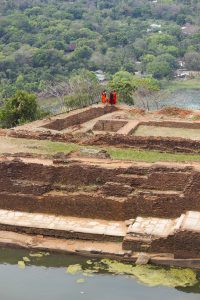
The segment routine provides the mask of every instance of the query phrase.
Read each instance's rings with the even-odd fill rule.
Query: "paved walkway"
[[[143,236],[145,235],[154,236],[159,236],[163,237],[167,236],[172,233],[173,233],[175,224],[175,220],[169,219],[153,218],[149,218],[137,217],[135,222],[134,224],[129,226],[128,231],[129,234],[135,234]]]
[[[138,121],[132,120],[130,121],[124,126],[120,129],[118,130],[117,134],[121,134],[126,135],[130,134],[130,132],[135,130],[135,129],[139,124],[140,122]]]
[[[0,225],[6,225],[18,227],[37,228],[42,229],[72,232],[99,235],[119,237],[124,237],[126,233],[126,227],[124,222],[118,222],[99,220],[95,220],[84,218],[68,217],[51,215],[35,213],[29,213],[16,211],[0,210]]]
[[[182,214],[179,218],[175,219],[153,218],[137,217],[135,222],[129,226],[128,230],[128,234],[132,235],[143,236],[150,236],[163,237],[163,238],[173,234],[177,231],[181,230],[197,232],[200,232],[200,212],[193,211],[189,211],[185,214]]]

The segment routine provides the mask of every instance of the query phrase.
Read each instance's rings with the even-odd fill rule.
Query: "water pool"
[[[86,300],[143,300],[147,299],[158,300],[195,300],[200,299],[200,275],[197,271],[174,269],[165,269],[153,266],[136,267],[131,265],[126,265],[106,260],[102,261],[90,260],[76,256],[33,253],[25,250],[7,249],[0,249],[0,295],[2,300],[33,300],[37,299],[60,300]],[[25,262],[22,263],[24,257]]]

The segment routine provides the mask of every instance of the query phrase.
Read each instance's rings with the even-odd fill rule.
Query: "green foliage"
[[[195,63],[198,59],[196,53],[193,62],[188,56],[190,52],[199,53],[200,49],[199,18],[199,1],[186,1],[174,0],[157,2],[141,0],[131,0],[127,1],[111,0],[92,1],[88,0],[65,1],[61,0],[8,0],[0,2],[0,98],[9,98],[19,89],[36,93],[42,91],[42,82],[47,81],[65,81],[69,79],[74,71],[79,69],[96,70],[101,69],[111,76],[122,69],[131,73],[137,71],[146,72],[148,68],[153,71],[156,78],[169,77],[177,67],[178,58],[187,58],[187,67],[198,69]],[[197,27],[197,32],[189,34],[183,34],[181,27],[188,22]],[[158,71],[158,63],[163,60],[162,70]],[[161,55],[172,55],[174,59],[165,58]],[[167,69],[167,64],[171,66],[167,73]],[[138,62],[143,62],[141,66]]]
[[[130,73],[126,71],[120,71],[114,75],[109,85],[112,90],[116,90],[119,96],[119,101],[121,101],[130,104],[134,104],[133,98],[132,95],[136,88],[133,83],[133,75]]]
[[[4,104],[0,111],[0,124],[4,127],[8,128],[16,126],[31,121],[35,120],[40,116],[40,112],[36,101],[36,96],[33,94],[28,94],[27,92],[21,91],[17,91],[15,95],[13,97],[6,99]]]
[[[165,61],[158,61],[154,60],[153,62],[148,63],[147,67],[147,71],[150,75],[151,73],[153,77],[157,79],[161,79],[165,77],[169,77],[170,76],[172,72],[172,68],[171,68],[169,63]]]
[[[186,66],[189,70],[193,70],[200,71],[200,53],[199,53],[195,51],[192,51],[185,54],[185,60]]]
[[[160,85],[159,81],[151,77],[146,77],[142,78],[135,76],[134,75],[133,81],[134,85],[136,88],[137,91],[140,88],[142,88],[153,92],[161,90],[160,89]]]
[[[134,93],[140,90],[144,90],[150,92],[155,92],[160,90],[160,86],[159,82],[155,79],[151,77],[143,77],[145,78],[138,77],[133,74],[126,71],[120,71],[113,75],[112,79],[109,84],[111,90],[116,90],[119,96],[119,101],[125,102],[126,103],[132,105],[134,104]]]

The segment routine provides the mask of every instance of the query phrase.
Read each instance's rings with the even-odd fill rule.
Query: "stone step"
[[[180,258],[184,259],[191,258],[199,258],[200,256],[200,212],[194,211],[189,211],[184,215],[182,217],[182,222],[180,222],[179,230],[177,231],[175,239],[174,252],[175,259],[176,258]]]
[[[16,211],[0,210],[0,230],[12,231],[17,232],[49,236],[60,238],[70,239],[74,239],[106,241],[115,241],[119,242],[122,241],[126,233],[127,228],[124,222],[117,222],[101,220],[86,219],[84,218],[67,217],[52,215],[37,213],[31,213]]]
[[[173,248],[174,240],[174,236],[176,232],[180,228],[181,224],[180,222],[180,218],[175,219],[153,218],[137,217],[133,224],[129,225],[127,234],[123,242],[123,248],[127,250],[138,251],[153,252],[155,248],[157,252],[169,252]],[[182,223],[182,218],[181,221]]]
[[[192,258],[200,258],[200,212],[194,211],[189,211],[182,215],[178,218],[174,219],[154,218],[150,218],[138,217],[129,225],[128,230],[123,242],[123,249],[131,251],[158,252],[162,253],[169,252],[174,253],[174,257],[183,259]]]
[[[180,197],[184,196],[182,191],[166,190],[149,189],[136,189],[134,192],[134,194],[147,195],[155,195],[159,196],[163,195],[172,196],[176,196]]]
[[[117,182],[118,182],[122,183],[127,184],[133,187],[138,186],[142,184],[146,181],[148,177],[145,175],[129,174],[120,174],[116,176],[116,178]]]
[[[37,195],[39,196],[51,190],[51,185],[44,182],[24,180],[12,180],[11,185],[10,183],[9,191],[13,191],[11,192],[16,193],[30,194]]]
[[[176,223],[176,219],[172,219],[156,218],[151,218],[137,217],[135,221],[132,225],[129,226],[128,230],[128,234],[140,236],[146,236],[144,237],[150,236],[165,237],[169,235],[174,233]]]
[[[108,182],[102,186],[102,191],[105,195],[119,197],[126,197],[133,192],[133,188],[129,185],[115,182]]]
[[[181,223],[180,229],[183,230],[198,232],[200,232],[200,212],[196,211],[189,211],[184,215],[183,215],[184,217]]]

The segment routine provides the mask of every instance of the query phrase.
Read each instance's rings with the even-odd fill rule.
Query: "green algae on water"
[[[76,282],[79,283],[84,283],[85,281],[85,279],[83,278],[78,279]]]
[[[104,265],[104,269],[111,273],[118,274],[124,274],[131,275],[136,278],[142,283],[151,287],[161,285],[171,287],[180,287],[192,286],[197,283],[196,273],[192,270],[187,268],[186,269],[176,268],[162,268],[151,265],[139,265],[135,266],[130,264],[125,264],[120,262],[107,259],[103,259],[99,262]]]
[[[25,265],[24,261],[18,261],[18,267],[21,269],[25,269]]]
[[[102,259],[102,260],[94,262],[88,264],[88,267],[83,267],[79,264],[72,265],[68,266],[66,273],[70,274],[75,275],[81,272],[83,276],[90,277],[96,272],[105,271],[114,275],[121,275],[119,274],[127,275],[136,279],[141,283],[152,287],[161,285],[171,287],[184,287],[196,285],[197,281],[196,272],[190,269],[186,268],[185,269],[170,267],[172,268],[161,268],[156,266],[150,265],[138,265],[136,266],[132,264],[124,263],[118,261],[107,259]]]
[[[36,253],[30,253],[29,256],[32,257],[41,257],[51,255],[47,252],[38,252]]]
[[[161,285],[171,287],[181,287],[192,286],[196,284],[197,280],[195,271],[192,270],[187,268],[188,269],[173,268],[173,267],[168,269],[155,267],[150,265],[140,266],[139,265],[134,268],[134,277],[135,277],[141,282],[146,285],[151,286],[156,286]]]
[[[23,261],[26,262],[30,262],[30,259],[27,257],[23,257]]]
[[[83,271],[82,266],[79,264],[75,264],[73,265],[69,265],[67,268],[66,273],[73,275],[75,275]]]

